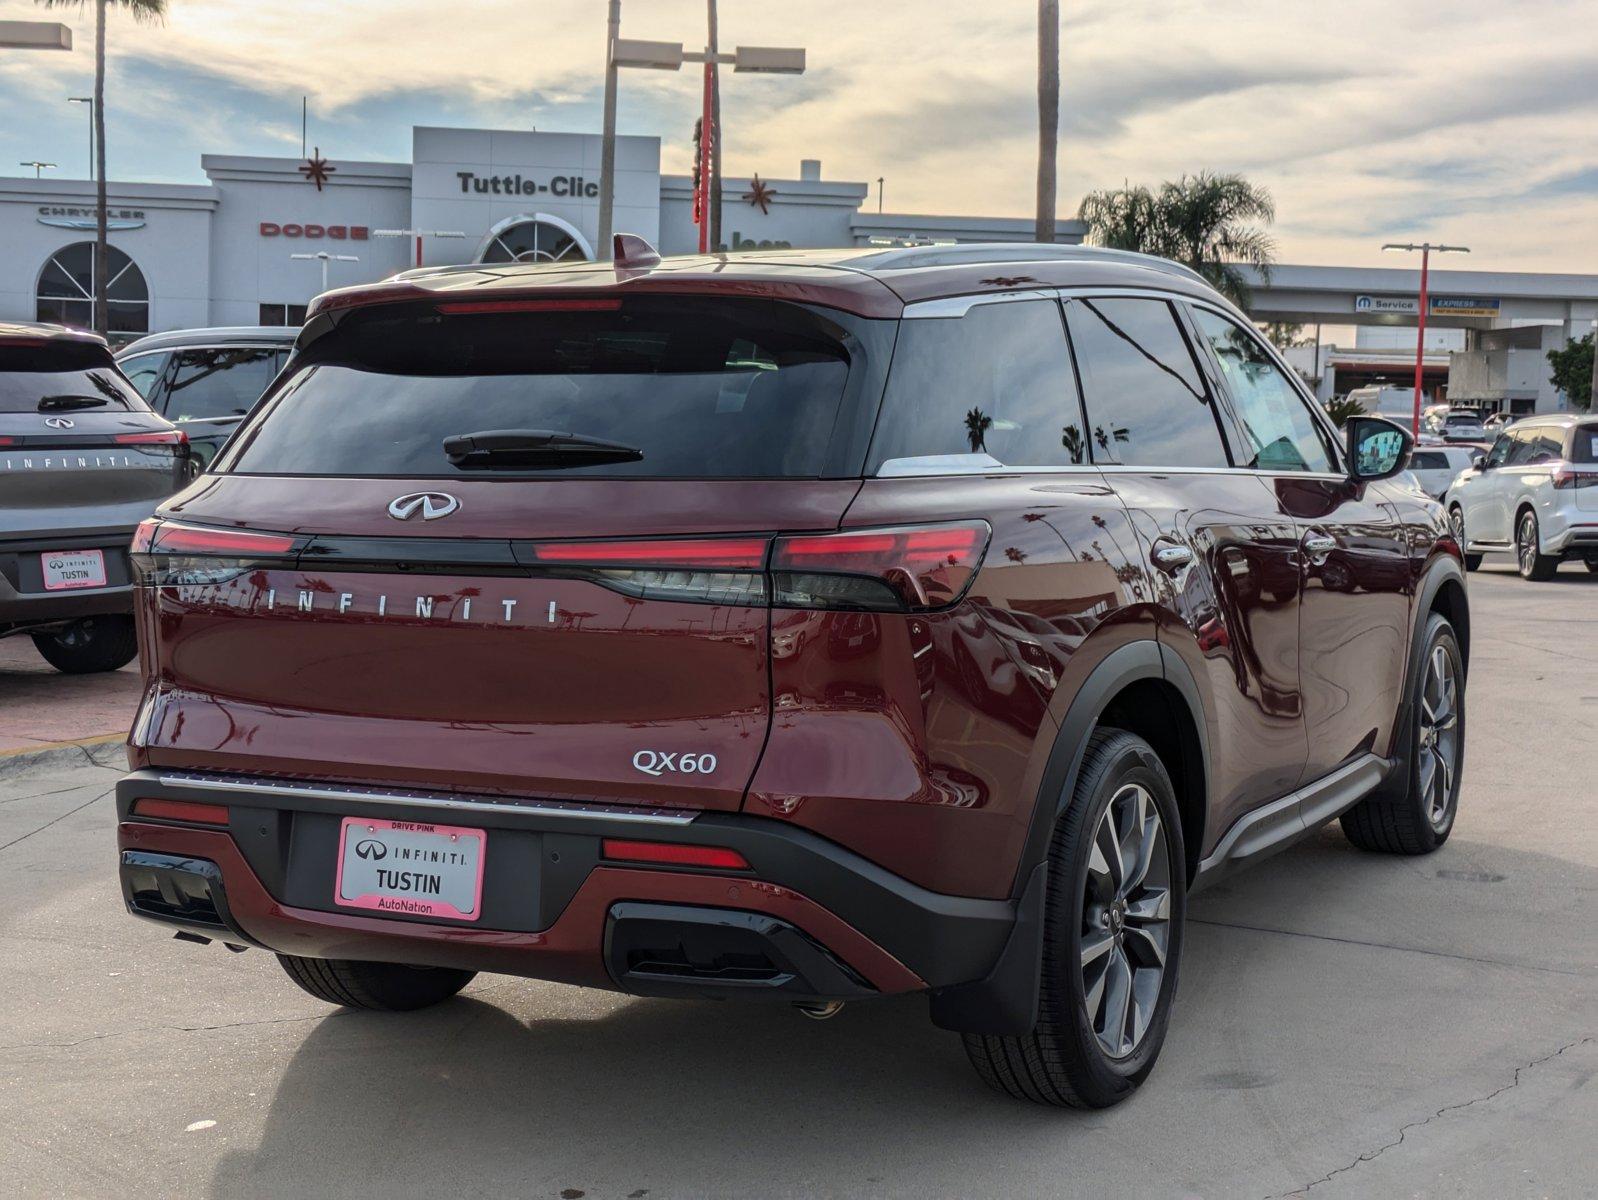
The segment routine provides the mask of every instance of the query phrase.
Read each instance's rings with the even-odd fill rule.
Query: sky
[[[1060,216],[1073,215],[1084,192],[1129,182],[1151,184],[1202,170],[1241,173],[1274,196],[1279,262],[1395,266],[1380,243],[1427,239],[1471,246],[1470,268],[1598,273],[1598,28],[1593,0],[1063,0]],[[151,26],[112,16],[108,112],[111,179],[202,183],[201,153],[299,154],[301,95],[310,96],[310,140],[330,158],[409,160],[412,124],[598,132],[606,0],[170,0],[166,22]],[[723,74],[724,172],[793,179],[801,158],[820,158],[826,178],[873,182],[883,176],[887,212],[1028,216],[1033,212],[1036,154],[1036,4],[1022,0],[720,0],[721,45],[804,45],[810,69],[801,77]],[[0,174],[21,174],[20,160],[54,160],[59,178],[84,178],[88,147],[86,111],[64,99],[93,90],[93,17],[44,12],[26,0],[0,0],[0,19],[66,19],[76,27],[73,53],[0,52]],[[619,131],[661,136],[663,171],[687,172],[698,91],[692,73],[622,72]],[[697,0],[623,0],[623,37],[702,41],[705,6]]]

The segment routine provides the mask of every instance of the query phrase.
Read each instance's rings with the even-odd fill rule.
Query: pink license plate
[[[103,551],[98,549],[46,552],[40,556],[44,588],[50,591],[105,587],[107,582]]]
[[[480,829],[414,822],[347,817],[342,820],[334,901],[341,906],[394,914],[473,921],[479,919],[487,833]]]

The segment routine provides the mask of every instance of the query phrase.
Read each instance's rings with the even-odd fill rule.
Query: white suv
[[[1443,498],[1455,536],[1465,552],[1467,568],[1476,569],[1484,553],[1513,552],[1523,578],[1548,580],[1565,558],[1581,558],[1591,572],[1598,573],[1598,416],[1567,414],[1528,418],[1501,432],[1481,462],[1457,476]]]

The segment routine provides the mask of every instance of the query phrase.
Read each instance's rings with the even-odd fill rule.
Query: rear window
[[[654,477],[813,477],[822,474],[850,370],[847,336],[829,317],[801,306],[758,300],[632,297],[501,313],[446,314],[433,309],[382,307],[352,314],[337,331],[312,344],[292,376],[236,440],[222,469],[248,474],[428,477],[498,474]],[[452,464],[442,445],[447,437],[506,430],[561,432],[623,444],[641,451],[641,460],[529,470],[525,462]]]
[[[1411,468],[1419,470],[1447,469],[1449,464],[1446,456],[1440,452],[1417,451],[1412,455]]]
[[[1576,425],[1572,431],[1572,445],[1569,460],[1574,463],[1587,464],[1598,463],[1598,424]]]
[[[75,343],[56,343],[34,346],[0,343],[0,413],[91,411],[95,409],[147,411],[147,406],[113,365],[105,347]]]

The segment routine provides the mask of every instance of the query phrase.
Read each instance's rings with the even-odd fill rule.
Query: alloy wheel
[[[1161,992],[1170,937],[1171,877],[1165,830],[1149,791],[1137,784],[1127,784],[1113,795],[1095,830],[1084,889],[1080,963],[1087,1016],[1103,1051],[1111,1058],[1123,1058],[1137,1050],[1153,1019]]]
[[[1421,696],[1421,707],[1417,740],[1420,786],[1428,817],[1434,829],[1444,829],[1450,817],[1459,749],[1458,709],[1459,695],[1454,661],[1444,644],[1432,648]]]
[[[1455,507],[1450,510],[1449,517],[1450,530],[1462,553],[1466,550],[1465,531],[1463,514],[1461,508]]]
[[[1520,570],[1523,575],[1529,575],[1533,569],[1538,552],[1538,542],[1536,518],[1529,512],[1521,520],[1517,542],[1517,556]]]

